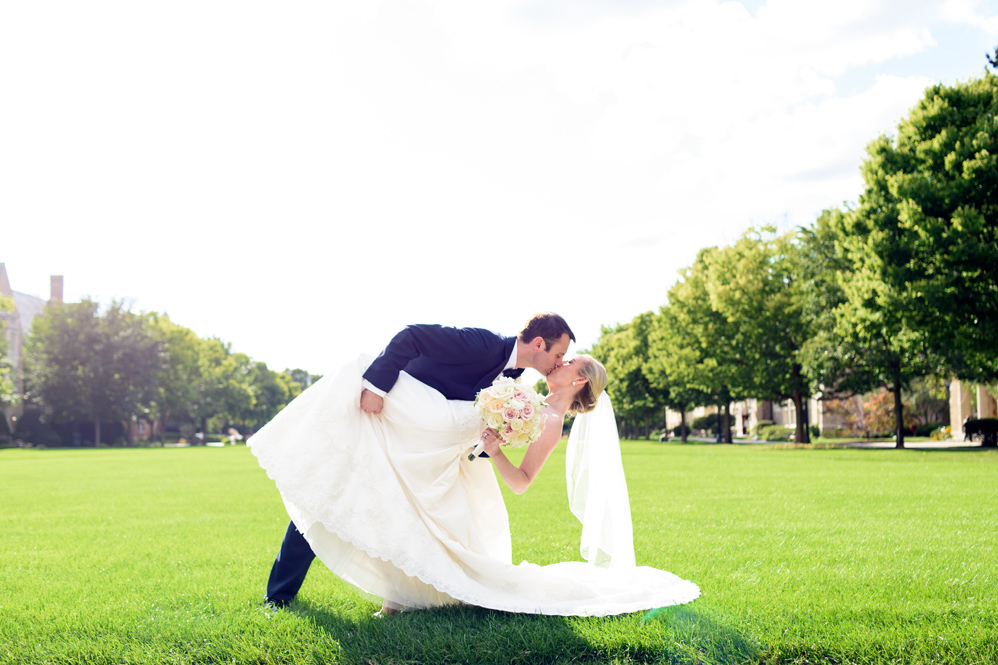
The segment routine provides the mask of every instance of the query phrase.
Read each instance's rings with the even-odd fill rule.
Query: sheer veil
[[[583,526],[580,551],[589,564],[605,568],[622,568],[635,567],[632,526],[627,489],[622,466],[617,425],[609,395],[604,391],[598,400],[594,410],[576,417],[569,436],[566,454],[566,472],[569,502],[572,513],[579,519]]]

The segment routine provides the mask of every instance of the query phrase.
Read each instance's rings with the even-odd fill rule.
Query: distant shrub
[[[768,427],[775,425],[775,422],[771,420],[759,420],[756,424],[752,429],[751,433],[756,437],[760,437],[760,432],[763,428]]]
[[[936,441],[949,440],[952,438],[951,429],[949,425],[944,425],[939,427],[930,434],[931,440]]]
[[[914,436],[924,437],[931,436],[934,431],[945,424],[941,422],[930,422],[920,425],[916,425],[914,429]]]
[[[811,438],[817,438],[821,436],[821,432],[820,428],[816,425],[811,425],[810,428]]]
[[[27,404],[16,428],[16,432],[12,435],[12,439],[19,439],[35,447],[58,447],[63,445],[62,438],[50,424],[42,419],[42,409],[32,404]]]
[[[713,431],[717,429],[718,421],[718,414],[712,413],[700,417],[694,418],[691,424],[691,428],[694,430],[698,430]]]
[[[681,424],[676,426],[673,430],[673,435],[677,437],[682,437],[684,428],[687,436],[688,436],[690,432],[689,426]]]
[[[787,427],[779,425],[771,425],[759,428],[758,437],[763,440],[769,442],[790,441],[793,436],[793,430]]]

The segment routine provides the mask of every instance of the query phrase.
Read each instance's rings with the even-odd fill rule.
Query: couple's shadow
[[[759,644],[693,604],[613,617],[566,617],[519,614],[462,606],[407,612],[391,617],[358,616],[339,612],[334,608],[296,602],[291,611],[313,622],[339,644],[342,663],[528,663],[607,662],[732,663],[749,661],[762,650]]]

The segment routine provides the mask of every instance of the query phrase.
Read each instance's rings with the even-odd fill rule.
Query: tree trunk
[[[729,444],[733,443],[731,431],[731,425],[730,402],[726,401],[724,405],[724,425],[723,436],[724,442]]]
[[[795,437],[794,442],[798,444],[805,443],[804,436],[804,416],[802,406],[802,395],[799,390],[795,390],[792,396],[792,400],[794,404],[796,416]]]
[[[681,420],[681,439],[683,443],[687,443],[687,439],[688,433],[687,434],[686,416],[686,412],[685,408],[680,408]]]
[[[101,442],[101,424],[99,419],[95,419],[94,423],[95,429],[95,437],[94,448],[99,447]]]
[[[804,426],[804,443],[811,443],[810,422],[810,414],[809,395],[803,395],[803,399],[802,404],[803,404]]]
[[[203,445],[206,445],[207,437],[207,428],[206,424],[207,418],[202,416],[201,421],[201,431],[204,435],[202,442]]]
[[[896,362],[892,368],[894,385],[893,386],[895,414],[896,432],[896,448],[900,449],[904,448],[903,408],[900,375],[900,362]]]
[[[645,439],[650,439],[650,412],[646,410],[645,415],[645,428],[644,435]]]

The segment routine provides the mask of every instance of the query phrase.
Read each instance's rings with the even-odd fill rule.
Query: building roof
[[[34,296],[13,291],[16,306],[16,310],[23,335],[27,336],[32,321],[34,317],[42,313],[48,301]]]

